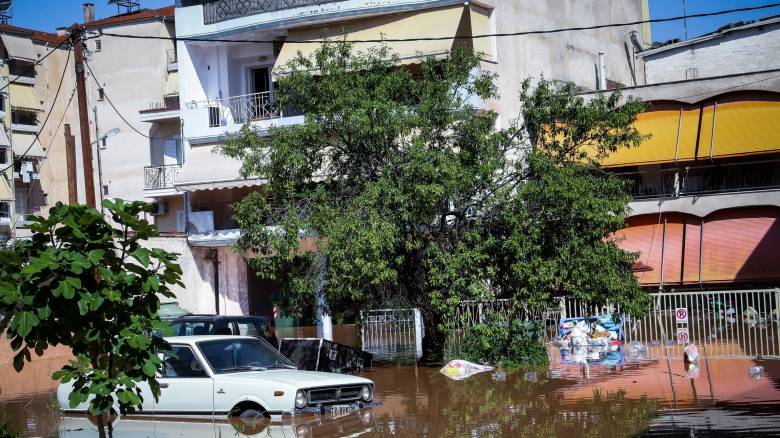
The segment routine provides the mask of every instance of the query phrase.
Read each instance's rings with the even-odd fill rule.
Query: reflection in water
[[[780,427],[780,360],[703,359],[695,373],[679,359],[661,359],[609,368],[590,365],[587,380],[578,364],[565,365],[554,352],[551,356],[552,379],[539,372],[536,379],[530,379],[520,370],[495,379],[491,372],[476,375],[464,381],[451,381],[431,367],[377,367],[364,374],[377,383],[377,399],[385,405],[338,418],[308,416],[277,422],[264,421],[245,423],[190,421],[119,419],[114,437],[231,437],[240,436],[305,438],[355,436],[376,437],[447,437],[596,436],[600,437],[623,436],[705,435],[735,433],[751,436],[776,434]],[[29,436],[75,438],[96,436],[96,429],[84,418],[64,418],[61,422],[53,406],[53,393],[48,392],[20,399],[0,399],[0,419],[10,419],[13,428]],[[758,379],[751,377],[748,369],[758,365],[765,367]]]

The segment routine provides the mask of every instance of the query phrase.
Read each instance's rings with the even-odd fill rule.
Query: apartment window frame
[[[98,101],[104,101],[105,99],[105,91],[103,87],[99,87],[101,88],[98,88]]]
[[[96,39],[95,42],[95,52],[101,52],[102,50],[102,40],[100,39]]]
[[[3,165],[7,165],[9,161],[8,158],[9,148],[5,146],[0,146],[0,164]]]

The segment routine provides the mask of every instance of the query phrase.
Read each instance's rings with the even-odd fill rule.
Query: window
[[[210,334],[213,324],[209,321],[187,321],[183,322],[175,322],[171,324],[176,336],[207,335]]]
[[[221,374],[234,372],[249,371],[265,368],[286,368],[295,369],[295,365],[266,343],[253,339],[243,339],[239,338],[234,340],[199,341],[198,346],[216,374]]]
[[[10,203],[8,202],[0,202],[0,218],[5,219],[11,218],[10,217]]]
[[[165,354],[163,360],[163,366],[162,377],[169,378],[201,378],[208,377],[204,370],[202,365],[189,347],[185,346],[173,346],[170,351]]]
[[[238,335],[243,336],[249,336],[256,337],[260,336],[260,332],[258,328],[254,322],[250,321],[237,321],[236,324],[238,328]]]
[[[95,42],[95,50],[96,52],[100,52],[102,49],[102,40],[98,39],[96,39]]]
[[[0,164],[7,164],[8,162],[8,149],[5,147],[0,147]]]
[[[105,93],[103,88],[98,88],[98,99],[99,101],[103,101],[105,98]]]
[[[107,185],[103,185],[102,188],[103,196],[108,196],[109,194],[109,186]]]

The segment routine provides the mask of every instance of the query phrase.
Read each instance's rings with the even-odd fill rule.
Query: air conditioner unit
[[[168,203],[165,201],[157,201],[152,204],[152,209],[150,213],[153,216],[157,216],[164,215],[168,213]]]

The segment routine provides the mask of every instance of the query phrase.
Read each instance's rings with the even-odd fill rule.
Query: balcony
[[[178,164],[171,164],[173,165],[149,166],[144,168],[144,186],[145,190],[158,190],[173,189],[175,180],[182,166]]]
[[[709,165],[684,169],[677,168],[646,171],[615,173],[620,177],[631,181],[632,196],[636,199],[648,199],[664,197],[672,197],[695,196],[726,193],[780,189],[780,159],[759,161],[735,163],[726,163],[719,165]]]
[[[247,16],[301,7],[312,6],[328,3],[335,3],[344,1],[346,0],[203,0],[203,18],[204,24],[212,24]]]
[[[249,122],[276,119],[283,117],[281,110],[273,99],[271,92],[256,93],[200,102],[191,102],[187,104],[188,109],[194,110],[204,108],[208,110],[208,123],[211,128],[230,125],[241,125]]]

